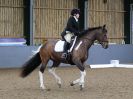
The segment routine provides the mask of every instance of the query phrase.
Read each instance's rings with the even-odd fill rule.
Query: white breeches
[[[65,40],[69,43],[71,42],[71,38],[73,35],[74,34],[68,31],[66,31],[66,35],[64,36]]]

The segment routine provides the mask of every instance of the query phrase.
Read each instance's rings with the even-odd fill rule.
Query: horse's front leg
[[[80,70],[81,75],[80,78],[74,81],[70,84],[72,86],[78,83],[80,85],[80,89],[81,91],[84,87],[85,80],[86,72],[84,67],[80,60],[74,60],[74,62],[76,65]]]

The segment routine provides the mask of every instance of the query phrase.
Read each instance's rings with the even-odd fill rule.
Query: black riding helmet
[[[74,16],[74,14],[80,14],[80,10],[78,9],[72,9],[71,11],[71,15]]]

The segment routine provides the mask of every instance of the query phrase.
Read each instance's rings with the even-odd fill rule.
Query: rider
[[[64,45],[65,49],[64,47],[64,53],[62,54],[62,58],[66,58],[67,56],[68,51],[67,53],[68,47],[69,45],[73,36],[78,36],[79,34],[79,24],[78,20],[80,15],[80,10],[78,9],[72,9],[71,11],[71,15],[68,20],[67,25],[63,32],[61,34],[62,38],[65,42],[65,47]]]

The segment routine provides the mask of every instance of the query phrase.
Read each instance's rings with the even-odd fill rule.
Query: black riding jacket
[[[68,20],[67,25],[64,31],[62,32],[61,36],[64,36],[66,33],[66,31],[71,31],[69,32],[74,33],[74,35],[78,35],[79,33],[79,22],[75,20],[75,19],[72,15]]]

